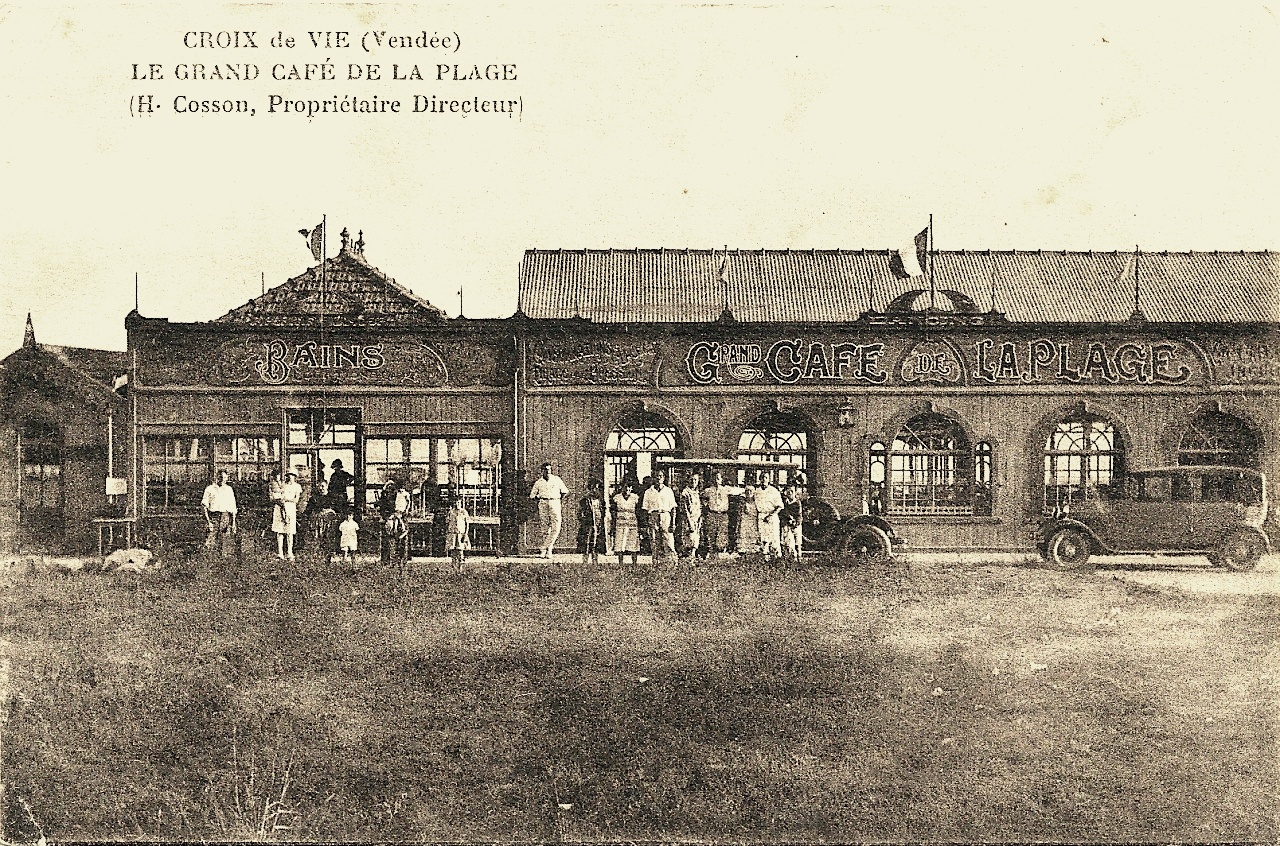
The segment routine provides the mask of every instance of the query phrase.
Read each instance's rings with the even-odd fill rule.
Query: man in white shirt
[[[538,503],[540,522],[544,530],[544,539],[540,553],[542,558],[550,559],[561,530],[562,520],[562,500],[569,492],[562,479],[552,472],[553,466],[549,461],[541,466],[542,474],[535,482],[529,497]]]
[[[729,546],[730,496],[743,496],[744,488],[725,485],[722,472],[715,472],[712,483],[702,492],[706,507],[704,514],[706,541],[709,555],[712,550],[717,556],[723,555]]]
[[[237,507],[234,491],[228,483],[228,472],[220,469],[216,475],[215,481],[206,487],[202,499],[202,504],[209,530],[211,545],[218,545],[221,556],[226,557],[226,539],[235,534],[237,529],[236,525]]]
[[[652,486],[646,490],[642,503],[642,509],[648,513],[653,560],[656,564],[661,558],[673,556],[675,552],[672,520],[677,504],[674,492],[666,483],[666,471],[659,471],[654,477]]]

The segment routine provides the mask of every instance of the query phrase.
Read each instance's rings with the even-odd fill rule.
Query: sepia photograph
[[[0,227],[9,245],[0,272],[0,845],[87,842],[687,843],[1268,843],[1280,840],[1280,159],[1280,19],[1268,4],[764,3],[85,3],[0,5]]]

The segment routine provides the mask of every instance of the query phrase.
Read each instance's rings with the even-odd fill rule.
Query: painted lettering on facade
[[[921,383],[944,385],[959,385],[964,383],[964,366],[956,352],[948,344],[937,341],[925,341],[914,346],[903,356],[899,368],[899,375],[904,384]]]
[[[1008,382],[1055,382],[1107,384],[1126,383],[1175,385],[1185,383],[1204,370],[1198,356],[1186,345],[1171,341],[1149,342],[1073,342],[1045,339],[1022,342],[981,339],[974,344],[974,365],[971,371],[975,380],[989,384]]]
[[[1231,384],[1248,384],[1252,383],[1271,384],[1280,383],[1280,350],[1270,344],[1233,339],[1209,342],[1207,352],[1212,363],[1216,381]]]
[[[889,377],[880,367],[880,360],[885,348],[883,343],[860,344],[843,342],[835,343],[797,339],[786,339],[775,342],[766,349],[759,343],[725,343],[705,341],[692,344],[686,356],[686,369],[693,382],[700,385],[757,382],[767,377],[781,384],[794,384],[802,382],[838,382],[851,381],[882,385]]]
[[[929,385],[944,387],[1029,384],[1160,385],[1202,384],[1209,378],[1205,355],[1193,342],[1164,339],[1110,339],[1034,338],[1017,340],[969,335],[969,340],[933,337],[905,343],[898,339],[845,341],[838,338],[817,340],[802,338],[754,341],[699,341],[685,348],[685,372],[696,385],[774,384]],[[1224,349],[1220,356],[1238,364],[1232,373],[1257,378],[1280,369],[1280,358],[1268,359],[1265,351]]]
[[[382,345],[338,344],[322,344],[315,341],[307,341],[292,346],[279,338],[263,343],[264,353],[255,364],[256,371],[264,384],[279,385],[295,380],[298,371],[307,368],[319,370],[353,368],[369,370],[381,370],[386,362]]]
[[[167,344],[164,359],[144,362],[139,378],[140,383],[158,386],[238,386],[335,385],[441,387],[452,383],[444,356],[459,363],[460,378],[468,380],[463,384],[489,383],[498,365],[491,355],[486,361],[460,350],[440,352],[432,346],[416,341],[396,339],[361,341],[257,335],[212,343],[204,337],[174,339]]]

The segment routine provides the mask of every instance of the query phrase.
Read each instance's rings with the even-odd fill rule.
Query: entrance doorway
[[[327,494],[332,500],[342,496],[349,507],[355,503],[358,431],[361,412],[357,409],[293,409],[288,411],[287,453],[288,469],[298,474],[298,481],[303,489],[303,501],[299,503],[299,510],[304,512],[312,497],[333,475],[335,460],[351,479],[342,491],[327,490]]]
[[[624,481],[631,481],[635,486],[636,493],[643,499],[644,492],[641,486],[653,472],[655,460],[661,457],[679,457],[682,453],[678,430],[669,420],[654,412],[637,412],[624,416],[609,434],[605,444],[603,474],[605,503],[612,503],[612,495],[619,491]],[[647,532],[640,531],[642,551],[648,552]]]

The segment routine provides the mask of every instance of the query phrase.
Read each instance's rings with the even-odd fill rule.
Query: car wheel
[[[883,530],[871,525],[855,526],[845,533],[840,540],[839,551],[848,557],[850,563],[857,566],[882,563],[888,560],[891,554],[891,543],[889,537]]]
[[[1092,552],[1092,545],[1089,537],[1078,529],[1064,528],[1056,532],[1051,538],[1047,546],[1047,561],[1053,568],[1061,570],[1073,570],[1082,568],[1087,564]]]
[[[1219,547],[1215,555],[1209,559],[1234,571],[1246,571],[1254,568],[1266,550],[1265,541],[1256,532],[1242,529],[1231,533]]]

